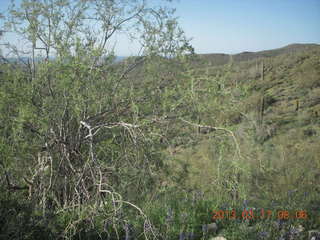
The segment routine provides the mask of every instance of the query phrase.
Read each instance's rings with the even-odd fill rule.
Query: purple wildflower
[[[187,240],[187,237],[185,233],[183,232],[179,234],[179,240]]]
[[[263,232],[259,232],[258,235],[259,239],[264,239],[269,237],[269,233],[265,231],[261,231]]]

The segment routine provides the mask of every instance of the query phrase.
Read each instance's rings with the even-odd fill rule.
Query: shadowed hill
[[[228,63],[232,60],[234,62],[238,62],[251,60],[259,58],[268,57],[275,57],[280,55],[289,53],[294,54],[302,51],[311,50],[317,48],[319,48],[320,46],[319,44],[291,44],[289,45],[281,48],[256,52],[244,52],[232,55],[220,53],[206,54],[199,54],[202,63],[204,63],[208,65],[215,66],[223,65]]]

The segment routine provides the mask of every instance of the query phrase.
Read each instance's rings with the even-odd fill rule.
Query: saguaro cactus
[[[263,121],[264,114],[265,102],[264,90],[262,90],[262,94],[260,95],[262,95],[260,100],[258,109],[259,113],[259,124],[262,125]],[[264,81],[264,61],[262,61],[261,68],[261,81]]]
[[[264,62],[262,59],[261,72],[261,81],[265,80],[264,79]]]
[[[265,98],[263,94],[260,101],[259,112],[259,124],[262,125],[263,123],[264,112],[265,106]]]
[[[298,111],[300,106],[299,101],[297,98],[296,103],[296,109],[294,110]]]

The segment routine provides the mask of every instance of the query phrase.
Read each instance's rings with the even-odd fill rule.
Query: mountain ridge
[[[302,44],[304,43],[293,43],[283,47],[272,49],[253,52],[249,51],[246,51],[235,54],[215,53],[196,54],[200,57],[200,59],[205,61],[211,65],[223,65],[229,63],[230,63],[230,61],[236,62],[247,61],[258,58],[271,57],[273,57],[278,56],[283,54],[300,52],[306,50],[314,48],[319,48],[320,44],[312,43]]]

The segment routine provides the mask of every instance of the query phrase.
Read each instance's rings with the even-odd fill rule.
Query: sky
[[[246,51],[256,51],[277,48],[293,43],[320,43],[320,0],[180,0],[176,5],[177,13],[180,17],[180,22],[185,31],[188,36],[193,37],[192,44],[195,46],[196,52],[203,53],[236,53]]]
[[[245,51],[257,51],[278,48],[294,43],[316,43],[320,44],[320,0],[174,0],[170,4],[177,9],[176,14],[179,18],[180,25],[185,32],[188,38],[192,38],[191,43],[195,49],[196,53],[224,53],[233,54]],[[119,35],[116,40],[118,46],[115,53],[119,56],[127,56],[137,54],[138,50],[136,44],[127,41]],[[10,0],[0,0],[0,11],[3,12],[9,4]]]

